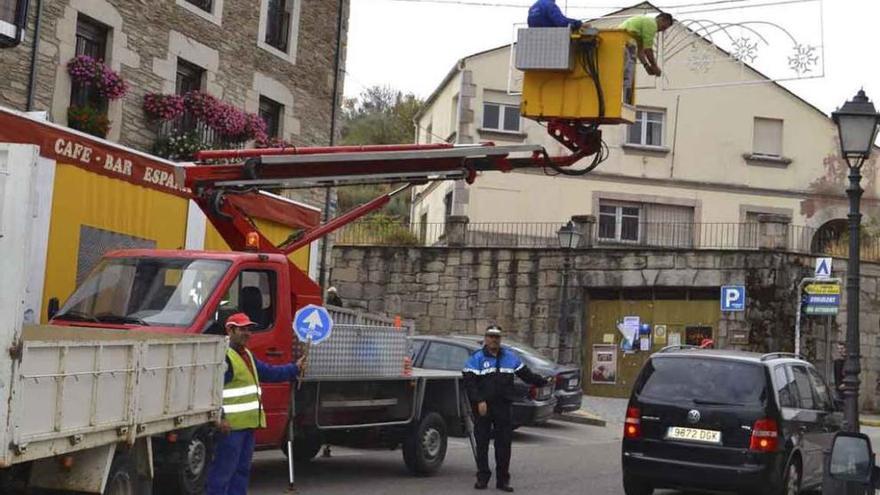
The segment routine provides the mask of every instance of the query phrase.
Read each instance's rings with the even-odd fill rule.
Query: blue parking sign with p
[[[743,311],[745,310],[746,291],[744,286],[721,286],[721,310],[726,312]]]

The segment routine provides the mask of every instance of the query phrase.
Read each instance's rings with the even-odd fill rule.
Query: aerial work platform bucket
[[[629,33],[623,30],[602,30],[586,27],[573,33],[567,28],[532,28],[519,30],[516,51],[516,68],[524,72],[521,111],[522,116],[538,121],[560,119],[596,124],[611,124],[632,123],[635,118],[635,88],[636,46]]]

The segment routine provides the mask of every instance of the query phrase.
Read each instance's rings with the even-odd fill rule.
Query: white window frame
[[[191,3],[185,0],[176,0],[177,5],[194,14],[202,18],[219,26],[222,26],[222,17],[224,0],[213,0],[211,12],[206,11]]]
[[[291,15],[288,44],[288,52],[284,52],[273,46],[266,43],[265,38],[267,30],[268,0],[261,0],[257,45],[268,52],[295,65],[297,60],[297,52],[299,36],[299,31],[301,15],[301,8],[302,0],[292,0]]]
[[[494,132],[516,134],[520,134],[522,131],[522,117],[521,113],[517,123],[517,130],[509,130],[503,128],[505,113],[505,109],[509,107],[517,109],[518,113],[520,110],[519,105],[514,105],[489,101],[483,102],[481,121],[481,129]],[[497,125],[497,127],[487,127],[485,120],[485,110],[487,105],[493,105],[499,107],[499,115]]]
[[[630,132],[631,125],[626,126],[624,130],[624,143],[627,145],[648,148],[665,149],[666,145],[666,137],[665,137],[667,117],[667,113],[665,109],[659,108],[638,107],[636,110],[636,120],[641,122],[641,133],[639,142],[634,142],[630,141]],[[646,123],[648,122],[647,115],[649,112],[660,113],[662,116],[660,123],[661,128],[660,133],[660,144],[647,144],[647,140],[648,132]],[[640,114],[643,118],[639,119]]]
[[[2,20],[0,20],[0,35],[7,37],[11,39],[15,39],[18,31],[17,26]]]
[[[615,230],[614,237],[601,237],[602,233],[601,228],[597,229],[599,241],[604,242],[629,243],[636,244],[640,243],[642,239],[642,220],[644,212],[644,205],[633,203],[611,202],[599,202],[598,220],[601,226],[601,220],[602,216],[610,216],[610,213],[602,213],[602,207],[611,207],[615,208]],[[638,223],[636,240],[622,238],[622,230],[623,208],[636,208],[638,211],[637,223]],[[632,218],[631,214],[626,217]]]

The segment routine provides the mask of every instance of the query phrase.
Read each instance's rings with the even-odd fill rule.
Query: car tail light
[[[750,443],[750,450],[761,452],[771,452],[777,450],[778,444],[778,426],[775,420],[771,419],[758,419],[753,425]]]
[[[536,386],[532,385],[529,390],[529,394],[530,398],[534,400],[538,398],[539,392],[539,388]]]
[[[636,439],[641,438],[642,434],[641,427],[641,413],[639,408],[634,407],[627,408],[624,430],[624,437],[630,439]]]
[[[566,381],[562,374],[558,374],[555,378],[555,387],[558,389],[564,388],[565,382]]]

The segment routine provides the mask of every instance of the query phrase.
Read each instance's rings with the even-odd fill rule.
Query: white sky
[[[345,96],[357,96],[365,86],[384,85],[425,97],[432,92],[458,59],[473,53],[510,43],[514,24],[525,20],[527,8],[534,0],[459,0],[466,3],[517,4],[522,7],[476,6],[457,4],[443,5],[424,0],[351,0],[351,10],[345,88]],[[824,0],[825,78],[785,83],[788,88],[826,112],[831,112],[863,87],[871,99],[880,99],[880,59],[877,55],[878,23],[880,16],[880,0]],[[567,4],[569,17],[594,18],[615,10],[607,7],[635,5],[639,0],[556,0],[562,8]],[[772,19],[748,17],[752,13],[744,13],[741,21],[769,20],[796,31],[800,18],[780,17]],[[709,2],[714,0],[654,0],[658,7]],[[818,16],[804,21],[814,27]],[[796,6],[780,7],[794,13]],[[714,14],[699,14],[700,19]]]

